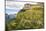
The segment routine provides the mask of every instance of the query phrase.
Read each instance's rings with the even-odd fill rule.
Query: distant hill
[[[9,15],[7,14],[5,14],[5,21],[9,20]]]
[[[16,18],[16,14],[9,14],[11,15],[5,14],[5,21],[7,22],[11,19]]]
[[[10,14],[9,17],[9,19],[15,18],[16,16],[16,14]]]

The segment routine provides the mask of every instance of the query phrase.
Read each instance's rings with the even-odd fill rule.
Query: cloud
[[[18,2],[16,2],[6,1],[6,6],[14,8],[18,8],[22,9],[24,5],[24,3]]]
[[[8,1],[6,3],[6,13],[10,14],[14,14],[18,13],[19,10],[23,8],[23,4],[18,2],[14,2]]]

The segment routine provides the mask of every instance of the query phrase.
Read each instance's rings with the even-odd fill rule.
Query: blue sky
[[[14,14],[18,12],[20,10],[18,9],[19,10],[11,9],[6,9],[6,13],[9,14]]]
[[[8,8],[10,9],[6,8],[6,13],[9,14],[15,14],[21,10],[19,9],[14,8],[16,9],[12,9]]]
[[[16,8],[8,6],[6,8],[6,13],[9,14],[14,14],[18,13],[21,9],[20,8]]]

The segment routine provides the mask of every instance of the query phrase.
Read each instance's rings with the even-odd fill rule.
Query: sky
[[[35,2],[15,2],[15,0],[7,0],[6,3],[6,13],[9,14],[16,14],[25,6],[23,5],[27,3],[32,4],[38,4]]]
[[[24,4],[17,2],[6,1],[6,13],[9,14],[15,14],[19,12],[17,11],[19,11],[23,8]]]

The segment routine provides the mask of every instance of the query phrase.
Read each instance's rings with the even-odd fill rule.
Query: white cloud
[[[24,3],[18,2],[16,2],[6,1],[6,6],[16,8],[20,8],[21,10],[24,5]]]

